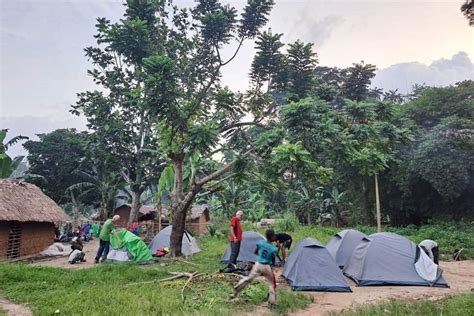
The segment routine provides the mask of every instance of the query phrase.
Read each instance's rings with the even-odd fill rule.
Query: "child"
[[[271,267],[275,260],[277,253],[277,248],[271,243],[275,241],[275,234],[273,230],[266,230],[266,241],[262,240],[257,243],[256,254],[258,255],[258,259],[248,276],[240,280],[234,288],[233,293],[228,297],[232,299],[236,298],[239,292],[252,282],[251,281],[258,276],[262,276],[266,278],[269,288],[269,300],[268,298],[269,307],[273,307],[276,302],[276,295],[275,291],[276,287],[276,281],[274,273]]]

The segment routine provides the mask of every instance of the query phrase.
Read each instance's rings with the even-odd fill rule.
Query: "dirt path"
[[[38,265],[55,267],[59,267],[69,269],[74,269],[89,268],[94,266],[94,259],[98,249],[99,245],[99,241],[96,239],[88,242],[84,244],[83,250],[85,254],[85,258],[87,261],[82,263],[72,264],[68,264],[68,256],[60,257],[44,258],[33,262],[32,265]]]
[[[443,276],[450,286],[450,289],[409,286],[390,286],[368,287],[357,287],[351,280],[350,283],[353,293],[320,293],[314,292],[310,294],[314,297],[314,303],[310,305],[307,309],[295,312],[289,315],[304,315],[309,316],[326,315],[330,312],[335,311],[339,311],[359,305],[375,304],[384,302],[390,299],[414,300],[422,298],[432,300],[438,300],[444,297],[471,291],[474,287],[474,260],[466,260],[468,261],[450,262],[441,262],[441,267],[444,271]]]
[[[16,304],[14,304],[7,300],[2,298],[0,298],[0,309],[2,309],[6,311],[8,316],[29,316],[33,315],[31,311],[31,310],[24,306]]]

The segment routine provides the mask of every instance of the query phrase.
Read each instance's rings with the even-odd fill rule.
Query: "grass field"
[[[219,237],[205,237],[199,239],[203,251],[188,259],[193,264],[165,260],[158,264],[144,266],[104,264],[94,268],[71,271],[57,268],[31,266],[22,264],[0,264],[0,294],[16,303],[27,304],[38,315],[51,315],[58,309],[62,314],[115,315],[131,313],[154,315],[190,314],[195,315],[222,315],[239,314],[244,311],[250,311],[257,305],[265,304],[267,293],[266,285],[262,283],[255,283],[244,291],[237,302],[228,302],[228,295],[236,281],[235,277],[216,273],[222,266],[219,261],[222,254],[227,246],[227,225],[218,225]],[[411,227],[386,229],[402,234],[416,242],[426,238],[437,240],[440,245],[441,253],[447,257],[452,247],[467,248],[463,254],[465,258],[473,258],[474,232],[471,225],[459,226],[437,224],[420,228]],[[302,309],[313,301],[310,296],[279,289],[277,293],[278,297],[278,307],[274,312],[282,315],[290,310]],[[342,228],[297,226],[295,231],[291,233],[296,241],[306,237],[316,238],[325,243]],[[181,291],[186,279],[155,283],[129,285],[130,283],[145,282],[161,279],[170,276],[169,272],[177,271],[207,273],[204,277],[194,280],[185,291],[185,302],[181,301]],[[465,296],[436,303],[421,303],[414,307],[434,309],[449,308],[455,305],[472,306],[472,296]],[[409,310],[403,309],[404,303],[396,301],[382,307],[388,310],[392,309],[401,312],[395,315],[412,315]],[[369,227],[356,227],[362,231],[372,234],[376,229]],[[381,306],[367,308],[368,312],[377,314]],[[248,222],[244,228],[255,230]]]
[[[333,316],[339,315],[342,316],[367,316],[390,315],[406,315],[419,316],[423,315],[436,316],[446,315],[455,316],[462,316],[473,315],[474,311],[474,294],[465,294],[447,298],[434,302],[426,300],[422,300],[411,303],[403,302],[405,301],[394,300],[386,304],[366,306],[367,307],[362,307],[340,313],[332,313]]]
[[[200,241],[203,251],[189,259],[193,264],[177,262],[170,262],[145,266],[104,264],[94,268],[73,271],[55,268],[32,266],[21,264],[0,264],[0,292],[14,303],[27,304],[36,315],[51,315],[58,309],[62,314],[115,315],[131,314],[150,315],[174,315],[178,314],[195,315],[223,315],[238,314],[243,311],[249,311],[257,305],[265,304],[267,295],[267,284],[255,283],[243,291],[236,302],[229,302],[228,296],[237,279],[232,276],[215,273],[222,265],[219,260],[227,244],[225,239],[205,238]],[[277,315],[293,309],[303,308],[312,301],[308,295],[281,290],[277,290],[278,306],[274,311]],[[181,301],[181,291],[186,279],[144,284],[128,285],[132,283],[151,281],[169,277],[169,272],[182,271],[208,273],[205,277],[194,280],[185,292],[185,302]]]

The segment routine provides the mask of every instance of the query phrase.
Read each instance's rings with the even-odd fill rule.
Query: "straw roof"
[[[200,205],[193,205],[191,209],[190,214],[189,216],[191,220],[199,219],[204,212],[206,216],[206,220],[209,220],[209,209],[208,205],[204,204]]]
[[[200,205],[193,205],[190,210],[187,218],[191,220],[195,220],[200,218],[204,213],[208,222],[210,218],[209,211],[209,206],[206,204],[202,204]],[[162,212],[162,218],[167,218],[169,215],[169,210],[163,207]]]
[[[64,211],[50,198],[43,193],[38,187],[32,184],[17,180],[11,179],[0,179],[0,221],[38,222],[46,222],[59,223],[67,221],[68,218]]]
[[[139,210],[139,214],[141,215],[145,215],[156,212],[155,206],[153,205],[142,205]],[[120,209],[125,207],[126,208],[130,210],[131,208],[131,204],[127,204],[127,203],[116,208],[114,211],[115,212]]]

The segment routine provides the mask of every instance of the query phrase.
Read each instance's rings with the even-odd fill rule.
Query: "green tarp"
[[[97,224],[93,224],[92,226],[92,230],[96,238],[98,238],[100,233],[100,226]]]
[[[141,263],[153,260],[152,254],[146,245],[141,238],[126,230],[116,231],[120,240],[117,240],[116,236],[113,234],[110,235],[110,244],[113,249],[120,249],[126,247],[128,251],[133,257],[133,261],[137,263]]]

